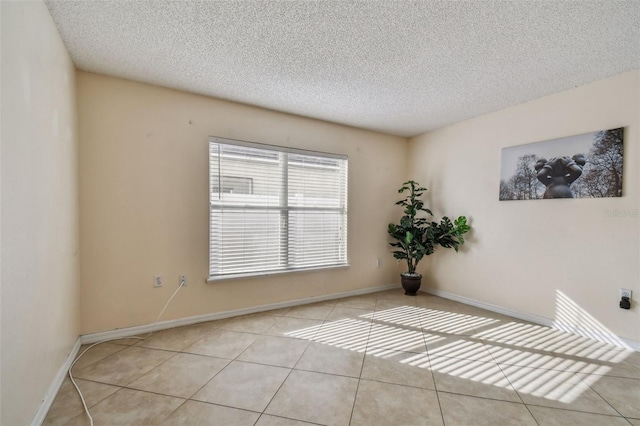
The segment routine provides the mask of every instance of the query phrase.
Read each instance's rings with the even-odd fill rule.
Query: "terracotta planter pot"
[[[411,296],[415,296],[421,285],[421,281],[422,277],[420,274],[410,275],[403,273],[401,276],[401,282],[402,286],[405,291],[405,295]]]

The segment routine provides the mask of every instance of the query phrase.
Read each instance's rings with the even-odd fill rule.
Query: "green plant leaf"
[[[432,216],[432,211],[424,206],[424,201],[420,198],[427,189],[422,187],[415,181],[409,180],[399,189],[397,193],[405,193],[404,198],[394,204],[403,207],[404,214],[398,224],[389,223],[387,232],[394,241],[388,244],[397,249],[393,251],[394,258],[406,260],[409,272],[415,272],[415,268],[423,257],[434,253],[436,246],[447,248],[453,248],[456,252],[464,242],[462,235],[469,231],[470,227],[465,216],[460,216],[452,222],[446,215],[438,222],[429,220],[419,212]]]
[[[405,241],[408,245],[409,244],[412,242],[414,236],[413,235],[410,231],[407,231],[405,237]]]

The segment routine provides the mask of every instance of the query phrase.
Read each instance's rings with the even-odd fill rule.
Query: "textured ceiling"
[[[47,5],[74,62],[79,69],[135,80],[272,109],[402,136],[409,136],[640,67],[640,1],[470,1],[380,1],[376,2],[322,1],[177,1],[70,1],[46,0]]]

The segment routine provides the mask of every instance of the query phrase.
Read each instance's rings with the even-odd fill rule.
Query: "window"
[[[340,266],[347,265],[347,187],[348,161],[346,156],[328,154],[211,137],[209,145],[210,175],[210,249],[209,272],[210,280],[239,276],[256,275],[288,271]]]

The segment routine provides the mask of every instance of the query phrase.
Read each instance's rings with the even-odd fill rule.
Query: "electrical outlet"
[[[632,291],[628,289],[620,289],[620,297],[626,297],[630,299],[631,299],[632,293]]]
[[[376,261],[376,267],[380,268],[379,267],[381,266],[381,262],[380,258],[377,258]]]
[[[185,275],[180,275],[179,278],[179,286],[187,286],[187,276]]]
[[[156,275],[154,276],[153,287],[162,287],[163,285],[163,280],[162,276],[158,275]]]

